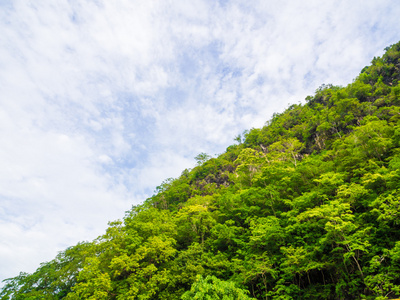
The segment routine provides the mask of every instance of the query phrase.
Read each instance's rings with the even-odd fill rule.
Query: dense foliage
[[[92,242],[79,244],[60,253],[53,261],[42,264],[34,274],[21,273],[18,277],[8,279],[0,295],[0,299],[282,299],[400,299],[400,43],[387,48],[383,57],[373,59],[371,66],[364,68],[354,82],[345,87],[322,85],[313,96],[307,97],[305,105],[292,105],[284,113],[276,114],[262,129],[252,129],[237,138],[239,144],[230,146],[224,153],[213,159],[203,153],[196,157],[198,165],[190,170],[185,170],[179,178],[166,180],[157,189],[155,195],[127,213],[123,220],[111,223],[105,234]]]

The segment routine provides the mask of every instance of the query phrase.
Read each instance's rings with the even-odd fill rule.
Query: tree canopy
[[[240,143],[231,146],[222,154],[214,158],[204,153],[196,155],[197,167],[183,171],[180,177],[164,181],[149,199],[127,212],[122,221],[112,222],[104,234],[92,242],[80,243],[58,254],[54,260],[44,263],[32,274],[23,273],[7,280],[0,294],[1,300],[38,299],[288,299],[400,299],[400,42],[387,48],[384,55],[373,60],[352,83],[346,86],[323,85],[302,104],[292,105],[283,112],[275,115],[263,128],[248,130],[235,139]]]

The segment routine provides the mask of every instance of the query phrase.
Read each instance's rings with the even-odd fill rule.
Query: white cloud
[[[102,233],[108,221],[123,217],[125,209],[144,200],[166,178],[179,175],[183,169],[194,166],[194,156],[201,152],[221,153],[242,130],[261,125],[275,112],[280,112],[290,103],[297,103],[323,83],[348,84],[375,55],[382,55],[384,47],[397,41],[400,25],[398,21],[400,6],[390,1],[273,1],[189,1],[160,2],[156,1],[26,1],[18,0],[0,4],[0,91],[0,137],[3,142],[0,148],[0,260],[2,264],[0,279],[17,275],[19,271],[32,271],[43,261],[52,259],[57,251],[83,240],[92,239]]]

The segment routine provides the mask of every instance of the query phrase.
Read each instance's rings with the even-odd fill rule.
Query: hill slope
[[[345,87],[322,85],[313,96],[308,96],[306,105],[292,105],[284,113],[276,114],[262,129],[252,129],[236,140],[240,143],[232,146],[215,159],[203,154],[198,155],[198,166],[190,170],[185,170],[179,178],[166,180],[157,189],[155,195],[125,214],[123,221],[110,223],[107,233],[92,242],[79,244],[63,251],[53,261],[42,264],[34,274],[21,273],[18,277],[8,279],[0,295],[1,299],[182,299],[206,299],[205,294],[215,299],[248,299],[390,299],[400,297],[400,229],[400,43],[387,48],[382,58],[374,58],[371,66],[364,68],[354,82]]]

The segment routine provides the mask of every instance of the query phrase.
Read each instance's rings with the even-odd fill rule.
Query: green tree
[[[195,159],[198,165],[201,165],[211,158],[211,156],[203,152],[199,154],[195,157]]]
[[[249,292],[238,287],[232,282],[227,281],[223,281],[219,279],[214,276],[208,276],[204,278],[200,275],[196,278],[196,282],[192,285],[191,289],[182,295],[182,300],[205,300],[209,299],[218,300],[248,300],[253,299],[248,296]]]

